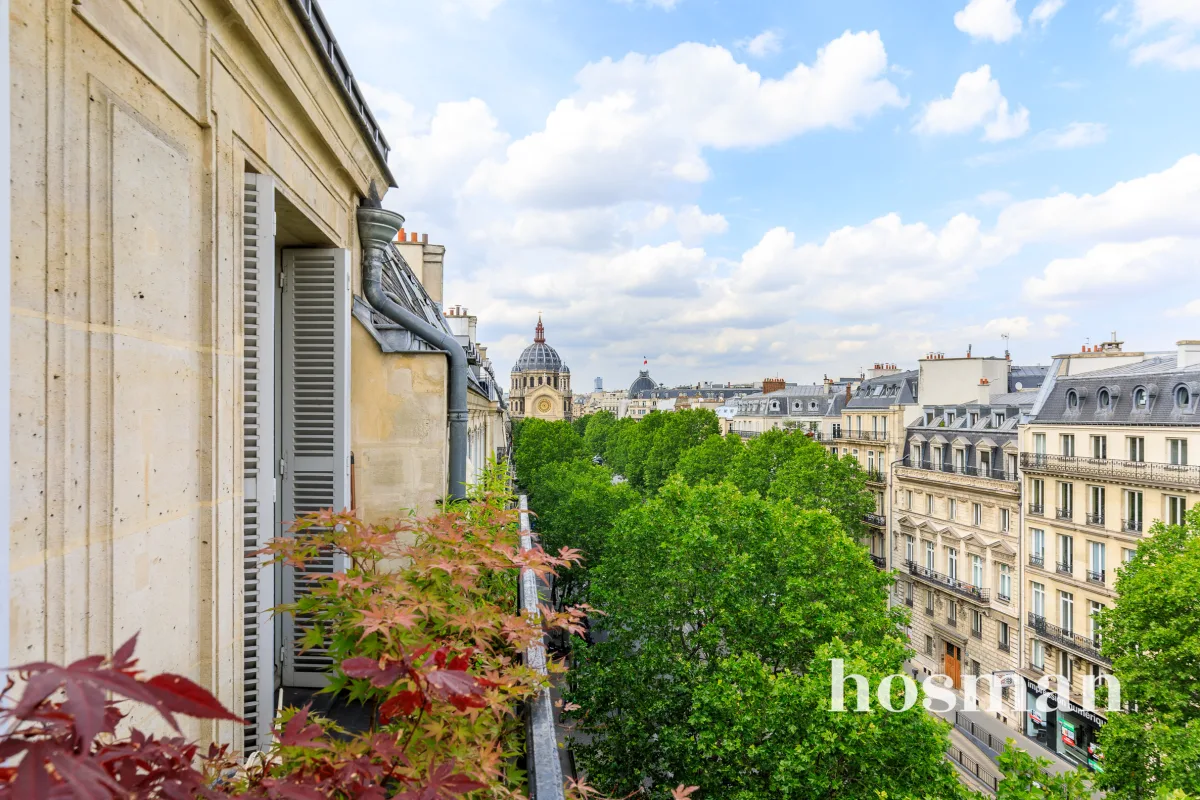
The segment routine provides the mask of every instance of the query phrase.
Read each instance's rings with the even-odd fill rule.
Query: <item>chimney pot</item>
[[[428,244],[429,238],[428,234],[426,233],[422,235],[422,244]]]
[[[418,241],[418,235],[415,231],[411,233],[410,241],[414,243]]]
[[[406,239],[406,235],[405,230],[403,227],[399,229],[397,236],[397,242],[404,242]]]

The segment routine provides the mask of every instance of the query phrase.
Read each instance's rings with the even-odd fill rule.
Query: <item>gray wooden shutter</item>
[[[275,534],[274,359],[275,306],[274,189],[271,176],[246,173],[243,215],[243,453],[244,475],[243,514],[243,576],[244,586],[243,643],[244,680],[242,714],[248,723],[244,731],[244,751],[264,750],[270,741],[276,671],[274,627],[270,610],[274,605],[274,566],[265,565],[269,557],[253,555]]]
[[[285,524],[298,517],[327,507],[339,511],[349,506],[349,318],[350,312],[349,251],[338,249],[296,249],[284,251],[282,370],[283,519]],[[294,687],[319,687],[325,685],[330,660],[323,650],[300,651],[298,642],[307,628],[306,619],[286,616],[283,623],[284,685]],[[344,567],[332,553],[299,571],[285,566],[283,574],[284,603],[294,602],[321,578],[305,576],[330,574]]]

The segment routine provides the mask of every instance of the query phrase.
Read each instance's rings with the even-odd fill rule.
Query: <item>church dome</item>
[[[640,370],[638,376],[631,385],[628,392],[628,397],[632,399],[637,397],[640,392],[647,391],[653,391],[658,388],[657,384],[650,378],[648,370]]]
[[[545,342],[544,327],[540,318],[535,330],[534,342],[525,349],[517,360],[513,368],[512,372],[540,371],[569,373],[557,351]]]

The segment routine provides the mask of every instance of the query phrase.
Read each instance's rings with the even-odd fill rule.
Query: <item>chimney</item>
[[[1178,351],[1177,354],[1177,369],[1193,368],[1200,364],[1200,340],[1181,340],[1177,342]]]
[[[424,244],[428,244],[429,240],[429,237],[427,233],[421,235],[421,243]]]
[[[397,234],[396,242],[402,242],[406,241],[406,234],[404,228],[400,228]]]
[[[410,242],[415,244],[418,240],[418,235],[416,232],[412,232],[410,236]]]
[[[986,404],[990,403],[991,388],[989,379],[981,376],[978,387],[978,402],[981,404]]]

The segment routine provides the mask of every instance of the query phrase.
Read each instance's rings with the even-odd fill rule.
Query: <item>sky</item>
[[[392,148],[390,166],[398,182],[383,203],[407,217],[407,227],[447,246],[444,300],[479,316],[478,332],[503,381],[542,313],[548,339],[571,369],[575,389],[627,387],[647,359],[653,378],[667,384],[760,380],[771,375],[802,383],[856,373],[881,361],[912,369],[925,353],[1001,355],[1007,345],[1017,363],[1038,363],[1117,333],[1130,350],[1169,350],[1181,338],[1200,338],[1200,0],[920,0],[415,0],[331,0],[322,7]]]

